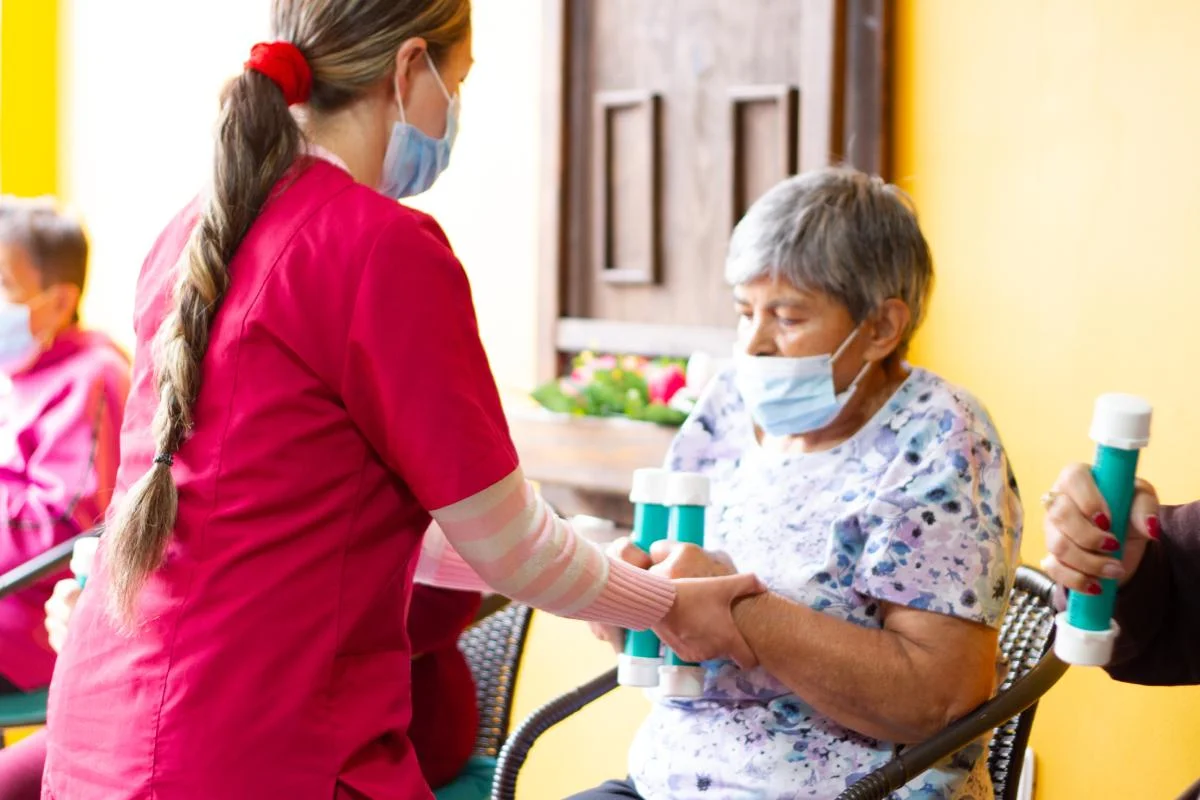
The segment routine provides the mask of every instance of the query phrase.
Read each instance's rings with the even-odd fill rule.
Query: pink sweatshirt
[[[0,570],[5,572],[102,521],[113,490],[119,457],[119,428],[129,384],[129,366],[126,357],[102,334],[74,328],[64,331],[31,367],[12,378],[11,390],[0,397],[0,483],[4,512],[0,537]],[[55,657],[46,640],[43,607],[58,576],[0,601],[0,674],[21,689],[32,689],[49,684]]]

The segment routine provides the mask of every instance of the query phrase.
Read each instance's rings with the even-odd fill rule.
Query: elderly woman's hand
[[[1131,510],[1123,558],[1120,562],[1112,556],[1119,548],[1118,542],[1110,533],[1110,512],[1092,477],[1088,465],[1076,464],[1063,470],[1048,497],[1044,527],[1048,555],[1041,563],[1043,569],[1060,585],[1080,593],[1097,594],[1101,591],[1100,578],[1118,579],[1123,585],[1134,573],[1140,564],[1148,541],[1159,537],[1160,526],[1158,515],[1159,504],[1154,487],[1139,478]]]
[[[44,607],[46,613],[45,626],[51,648],[56,652],[60,652],[67,634],[69,619],[72,614],[81,591],[78,581],[74,579],[63,579],[56,584],[52,594]]]
[[[672,579],[677,591],[676,601],[662,622],[654,627],[654,631],[667,646],[685,661],[698,662],[721,658],[731,658],[741,669],[752,669],[758,665],[758,658],[738,627],[733,616],[733,605],[741,598],[760,595],[766,592],[766,586],[753,574],[744,573],[712,577]]]
[[[641,569],[648,569],[652,564],[651,557],[638,547],[627,537],[622,537],[610,543],[606,550],[609,557],[621,560]],[[625,630],[619,627],[590,621],[589,627],[593,634],[598,638],[609,643],[616,652],[620,653],[624,646]]]
[[[709,551],[692,544],[663,540],[652,545],[650,557],[654,563],[654,571],[670,579],[718,577],[736,574],[736,570],[732,561],[727,554],[719,551]]]
[[[648,555],[625,537],[613,542],[607,549],[608,554],[640,568],[650,568],[674,580],[677,591],[676,602],[662,622],[654,628],[656,634],[679,655],[689,661],[700,661],[716,658],[731,658],[740,666],[747,669],[757,666],[757,658],[733,622],[732,607],[739,598],[763,593],[766,589],[754,575],[736,575],[728,557],[679,543],[658,543],[653,549],[654,557]],[[623,650],[625,631],[620,628],[592,622],[589,626],[595,636],[610,643],[616,652]]]

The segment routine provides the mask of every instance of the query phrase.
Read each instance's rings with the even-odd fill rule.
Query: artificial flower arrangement
[[[695,401],[694,393],[687,389],[687,360],[664,358],[650,359],[639,356],[596,355],[585,351],[573,360],[571,374],[540,386],[533,393],[533,399],[550,411],[581,416],[618,416],[666,425],[678,426],[685,420]]]

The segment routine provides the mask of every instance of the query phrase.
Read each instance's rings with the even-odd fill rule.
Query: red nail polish
[[[1110,537],[1104,540],[1102,544],[1102,550],[1106,552],[1115,552],[1119,550],[1121,546],[1118,540]]]
[[[1102,592],[1102,586],[1097,582],[1093,581],[1088,584],[1087,589],[1087,594],[1094,596],[1100,595]]]
[[[1147,532],[1150,538],[1156,541],[1160,540],[1161,534],[1161,524],[1159,518],[1155,515],[1147,517],[1146,524]]]
[[[1100,512],[1095,515],[1092,519],[1094,525],[1101,530],[1106,532],[1110,530],[1111,522],[1107,514]]]

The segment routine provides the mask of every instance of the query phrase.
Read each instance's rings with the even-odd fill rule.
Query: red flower
[[[647,386],[650,402],[655,403],[668,404],[678,391],[686,386],[686,376],[682,367],[674,363],[663,366],[652,367],[647,373]]]

